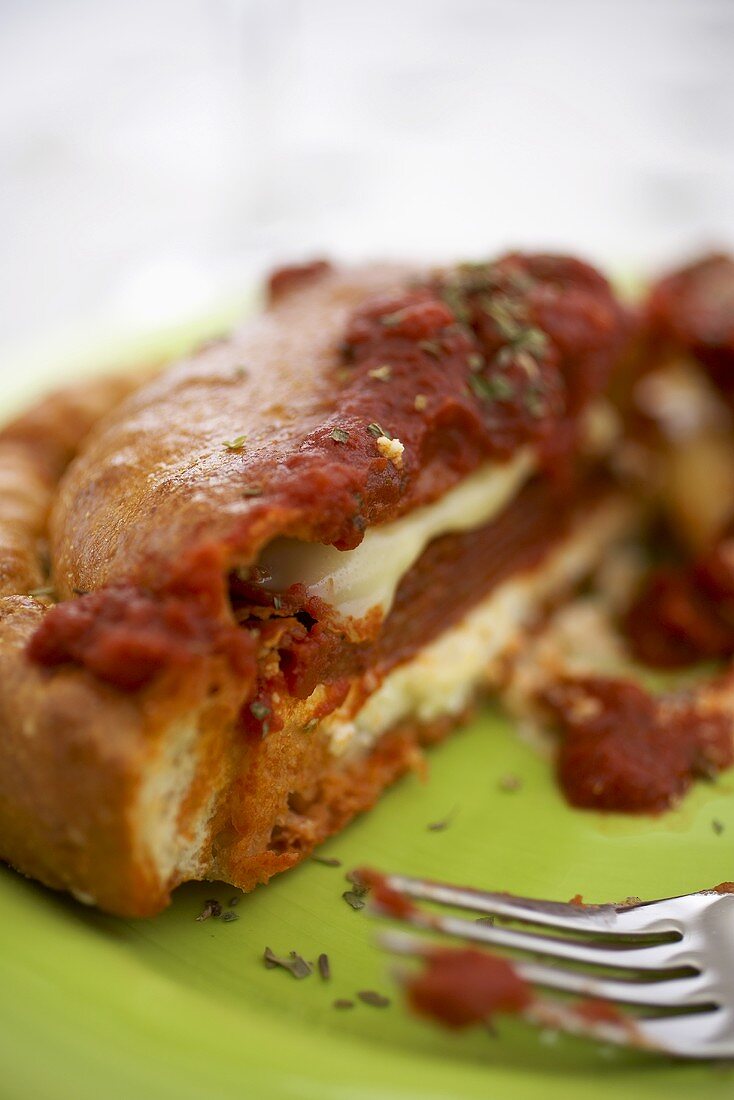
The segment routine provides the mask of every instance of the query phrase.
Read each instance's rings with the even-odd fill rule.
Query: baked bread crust
[[[289,292],[227,340],[210,344],[129,397],[104,423],[104,430],[93,433],[59,488],[51,518],[51,553],[59,596],[66,599],[76,588],[89,592],[124,578],[155,584],[162,569],[179,560],[182,550],[205,539],[222,546],[237,543],[238,558],[248,559],[274,532],[308,537],[297,501],[287,505],[267,491],[286,475],[285,464],[333,409],[336,379],[336,350],[351,311],[368,295],[396,290],[406,278],[406,268],[374,266],[345,274],[330,269],[317,273],[316,279]],[[251,482],[266,490],[267,505],[243,492]],[[244,437],[248,454],[226,444]],[[247,544],[238,536],[247,520]]]
[[[131,390],[133,379],[111,378],[70,387],[46,398],[0,432],[0,842],[0,853],[24,872],[58,888],[69,889],[83,898],[100,897],[109,908],[136,911],[149,907],[156,884],[145,863],[132,858],[134,840],[127,816],[135,760],[144,745],[144,727],[139,702],[99,683],[80,669],[69,669],[51,678],[26,660],[26,644],[44,616],[47,602],[46,533],[48,513],[58,481],[93,424]]]

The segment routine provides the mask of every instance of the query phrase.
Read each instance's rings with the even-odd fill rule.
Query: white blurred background
[[[734,2],[728,0],[110,0],[0,0],[0,364],[8,365],[16,348],[92,328],[134,332],[198,314],[245,287],[268,263],[311,255],[478,256],[513,244],[570,249],[621,269],[650,268],[713,243],[734,246]]]

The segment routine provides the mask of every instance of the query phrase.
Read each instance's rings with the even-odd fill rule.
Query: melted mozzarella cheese
[[[263,586],[272,591],[284,591],[295,583],[303,584],[310,596],[322,599],[344,617],[362,618],[376,606],[384,615],[388,612],[400,581],[432,540],[442,535],[470,530],[490,522],[516,494],[535,466],[534,456],[529,449],[523,449],[510,462],[486,464],[432,504],[420,507],[395,521],[367,529],[361,543],[353,550],[341,551],[331,546],[288,539],[277,539],[266,548],[258,564],[267,575]]]
[[[502,678],[502,659],[518,642],[537,617],[545,601],[568,593],[578,584],[627,531],[633,512],[629,505],[618,498],[601,504],[565,539],[540,567],[515,576],[495,589],[458,624],[450,628],[404,664],[394,669],[355,715],[348,715],[348,705],[323,720],[322,727],[328,734],[333,755],[351,756],[368,750],[384,732],[406,719],[427,724],[443,716],[460,716],[481,688],[497,688]]]

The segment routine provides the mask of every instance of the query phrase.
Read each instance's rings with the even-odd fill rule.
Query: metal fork
[[[539,926],[554,934],[480,922],[411,905],[397,907],[373,901],[370,908],[425,931],[438,932],[477,944],[507,948],[550,961],[512,961],[521,979],[538,986],[621,1005],[655,1010],[657,1014],[621,1015],[619,1021],[590,1018],[574,1010],[574,1002],[539,996],[523,1015],[530,1022],[611,1042],[691,1058],[734,1058],[734,894],[724,886],[682,896],[641,903],[585,905],[544,901],[450,885],[402,875],[375,876],[391,891],[413,901],[428,901],[482,915]],[[406,932],[387,932],[379,938],[384,948],[401,955],[428,956],[435,942]],[[598,968],[620,971],[619,976],[594,975]],[[586,966],[586,971],[558,964],[556,960]]]

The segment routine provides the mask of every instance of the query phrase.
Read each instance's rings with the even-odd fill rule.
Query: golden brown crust
[[[46,515],[52,498],[52,487],[42,475],[33,459],[13,444],[0,442],[0,594],[7,595],[30,592],[42,587],[46,579],[43,560],[43,541]]]
[[[106,378],[73,386],[48,397],[0,430],[0,595],[26,593],[47,583],[46,527],[48,514],[57,482],[93,424],[129,392],[135,381],[134,376]]]
[[[155,689],[138,696],[126,695],[98,681],[82,670],[71,668],[46,673],[26,661],[23,648],[45,611],[38,601],[21,597],[6,597],[0,607],[0,857],[48,885],[69,890],[78,897],[117,913],[140,916],[155,913],[167,904],[171,890],[180,880],[175,867],[164,873],[147,842],[144,808],[145,783],[157,768],[171,731],[179,721],[195,723],[195,744],[190,750],[201,773],[220,787],[226,785],[220,761],[235,758],[223,739],[231,738],[239,698],[233,701],[226,688],[212,697],[212,688],[222,682],[220,672],[210,661],[188,670],[185,679],[160,683]],[[212,792],[199,787],[190,790],[186,801],[172,823],[177,834],[201,814]]]
[[[71,669],[50,679],[26,662],[22,652],[28,637],[44,612],[41,605],[30,599],[9,596],[2,601],[0,627],[0,854],[21,870],[51,886],[68,889],[83,898],[98,900],[107,907],[130,912],[151,906],[152,875],[132,857],[133,839],[128,813],[136,761],[143,747],[141,714],[135,702]]]
[[[47,513],[59,479],[92,426],[141,380],[133,374],[74,385],[47,398],[0,432],[0,857],[52,887],[67,889],[112,911],[141,915],[159,910],[167,901],[169,888],[140,846],[139,827],[131,815],[146,768],[166,728],[180,715],[199,710],[202,730],[211,720],[212,705],[206,710],[206,695],[219,670],[202,665],[180,685],[165,684],[139,698],[124,695],[76,668],[63,669],[50,674],[27,662],[25,645],[47,611],[46,599],[27,596],[28,591],[48,584],[45,541]],[[227,708],[230,727],[233,710],[225,691],[218,706]],[[188,809],[191,814],[198,808],[194,791]]]
[[[51,539],[55,578],[62,596],[69,596],[76,587],[88,591],[122,579],[157,581],[161,562],[169,563],[204,536],[221,544],[231,539],[245,516],[258,506],[256,498],[246,496],[247,478],[236,474],[244,457],[225,443],[245,436],[248,455],[260,454],[268,477],[277,476],[280,457],[289,455],[333,407],[335,353],[351,310],[369,294],[397,287],[406,269],[373,267],[345,274],[330,271],[297,293],[288,294],[226,342],[211,345],[171,369],[132,396],[105,423],[104,432],[93,436],[61,485],[52,513]],[[287,526],[287,517],[270,507],[252,537],[256,542]]]
[[[269,765],[248,774],[247,788],[236,793],[237,805],[258,806],[259,797],[269,797],[268,814],[247,819],[248,832],[236,839],[229,833],[220,855],[215,855],[214,869],[217,874],[247,891],[303,860],[323,841],[339,832],[354,818],[374,805],[384,790],[409,771],[425,772],[422,748],[442,740],[460,721],[454,716],[440,718],[428,723],[413,721],[402,722],[383,735],[368,756],[338,764],[331,760],[323,742],[297,754],[300,770],[292,769],[287,745],[280,745],[269,752]],[[285,791],[281,781],[284,774],[290,774],[291,792]],[[272,763],[280,757],[286,767],[283,771]]]

